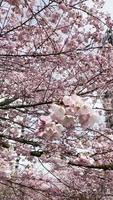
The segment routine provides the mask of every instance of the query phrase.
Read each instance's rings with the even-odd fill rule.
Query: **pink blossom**
[[[52,120],[56,120],[60,121],[64,119],[65,113],[66,112],[64,107],[62,106],[60,106],[56,104],[52,104],[51,108],[50,109],[50,115],[52,119]]]
[[[67,128],[69,128],[75,126],[75,117],[70,115],[65,115],[65,117],[63,121],[62,122],[63,125]]]

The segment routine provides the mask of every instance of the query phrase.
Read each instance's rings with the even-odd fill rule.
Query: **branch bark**
[[[91,169],[105,170],[113,170],[113,163],[107,164],[103,165],[105,164],[99,165],[89,165],[85,164],[87,165],[83,164],[78,164],[72,161],[69,161],[68,164],[72,166],[81,167]]]

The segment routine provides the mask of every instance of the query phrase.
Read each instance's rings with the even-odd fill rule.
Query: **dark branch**
[[[50,101],[45,101],[47,102],[42,102],[31,104],[23,104],[17,105],[13,105],[1,106],[0,104],[0,109],[6,110],[9,109],[24,108],[38,107],[37,106],[52,104],[54,102]]]
[[[53,52],[44,54],[43,53],[39,53],[25,54],[0,54],[0,57],[42,57],[57,56],[59,55],[71,53],[75,51],[76,52],[86,51],[90,50],[101,49],[103,46],[87,47],[87,46],[83,48],[76,48],[78,49],[73,48],[66,51]],[[110,48],[108,47],[103,47],[106,48]]]
[[[16,138],[9,135],[0,134],[0,138],[4,138],[10,140],[24,144],[32,145],[34,147],[38,147],[36,146],[40,147],[40,143],[36,141],[33,141],[22,138],[19,137],[18,139],[18,137]]]
[[[75,162],[71,161],[69,161],[68,164],[73,166],[87,168],[92,169],[105,170],[113,170],[113,163],[107,164],[103,165],[105,164],[99,165],[89,165],[85,164],[87,165],[83,164],[76,164]]]
[[[13,31],[14,31],[20,28],[25,25],[27,24],[25,23],[27,23],[31,20],[32,20],[33,17],[38,15],[38,14],[44,10],[54,2],[52,1],[50,1],[49,4],[48,4],[42,8],[42,9],[37,12],[31,15],[33,16],[30,17],[22,23],[5,32],[1,33],[0,32],[0,37],[2,37]]]

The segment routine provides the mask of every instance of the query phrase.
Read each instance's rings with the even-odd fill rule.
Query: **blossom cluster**
[[[44,131],[41,136],[45,133],[48,135],[50,135],[55,139],[56,137],[56,139],[60,138],[62,133],[67,129],[73,128],[78,124],[80,124],[83,129],[86,129],[92,127],[96,123],[98,119],[98,115],[94,111],[89,104],[84,101],[81,97],[75,94],[71,94],[73,95],[63,97],[63,104],[61,105],[54,103],[51,106],[49,110],[50,114],[47,116],[41,116],[41,121],[44,122]]]

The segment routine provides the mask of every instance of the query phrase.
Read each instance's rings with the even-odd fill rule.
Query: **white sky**
[[[113,0],[105,0],[106,3],[105,4],[104,9],[108,14],[109,12],[113,20]]]

